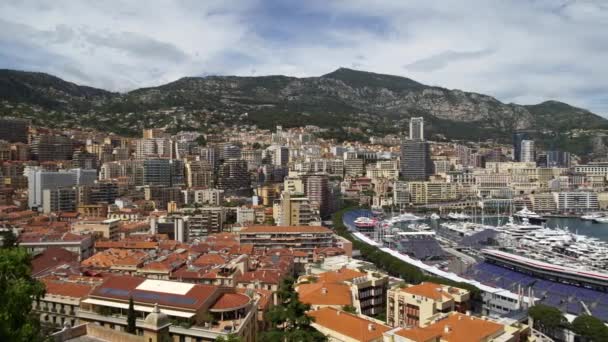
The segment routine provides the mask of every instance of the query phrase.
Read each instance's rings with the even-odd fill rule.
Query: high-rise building
[[[28,141],[28,131],[29,121],[22,119],[4,117],[6,118],[0,118],[0,140],[5,140],[12,143],[14,142],[27,143]]]
[[[189,188],[200,187],[208,188],[213,187],[214,183],[214,171],[212,166],[209,162],[205,160],[199,161],[190,161],[185,164],[186,183]]]
[[[535,148],[534,141],[532,140],[522,140],[521,145],[520,160],[518,161],[525,162],[535,162]]]
[[[529,136],[528,132],[522,131],[517,131],[513,133],[513,159],[518,162],[521,161],[521,144],[523,140],[529,140]]]
[[[58,172],[41,170],[40,168],[35,168],[31,169],[27,169],[25,173],[28,179],[28,204],[31,209],[40,209],[43,205],[43,191],[48,189],[51,190],[79,185],[89,185],[94,183],[97,176],[96,170],[73,169],[68,171],[62,170]]]
[[[313,175],[306,177],[306,196],[310,199],[311,203],[318,208],[320,213],[321,217],[325,217],[329,214],[330,202],[329,194],[328,177],[327,175]]]
[[[219,158],[223,160],[230,159],[240,159],[241,157],[241,148],[238,146],[234,145],[230,143],[224,143],[220,144],[220,151],[219,149],[220,154]]]
[[[64,187],[66,188],[48,189],[43,190],[43,211],[46,215],[52,212],[75,212],[77,207],[77,192],[75,188],[71,187]]]
[[[143,161],[143,184],[148,185],[178,186],[184,184],[184,166],[183,161],[170,159],[151,159]]]
[[[135,156],[137,159],[156,158],[173,158],[174,154],[173,147],[173,143],[171,139],[167,138],[151,138],[149,139],[140,139],[136,140],[135,145]]]
[[[113,182],[96,182],[95,184],[87,185],[82,185],[78,187],[78,205],[86,205],[102,203],[114,203],[115,199],[118,198],[118,184]]]
[[[430,148],[428,142],[419,140],[406,139],[402,142],[401,151],[401,170],[402,178],[406,181],[422,181],[427,180],[429,176],[433,174],[433,164],[430,157]]]
[[[219,153],[217,147],[213,146],[208,146],[200,149],[200,154],[201,160],[205,160],[208,161],[215,171],[219,165]]]
[[[31,151],[34,159],[41,162],[59,160],[70,160],[73,153],[73,147],[72,140],[67,137],[59,135],[43,134],[35,137],[32,142],[31,147]]]
[[[218,178],[218,188],[224,190],[227,195],[249,195],[251,192],[251,182],[249,173],[247,169],[247,162],[240,159],[228,159],[219,167]]]
[[[546,166],[551,168],[552,167],[560,167],[569,168],[571,165],[571,157],[569,152],[561,151],[553,150],[555,151],[547,151],[546,153],[547,159]]]
[[[424,119],[421,117],[410,118],[409,133],[409,138],[412,140],[424,140]]]
[[[274,204],[275,220],[279,226],[296,226],[311,225],[312,223],[319,222],[319,218],[315,214],[309,199],[301,196],[297,197],[285,192],[281,196],[280,202],[275,205]]]
[[[273,164],[277,166],[287,166],[287,165],[289,161],[289,148],[285,146],[276,146],[274,150],[273,159]]]

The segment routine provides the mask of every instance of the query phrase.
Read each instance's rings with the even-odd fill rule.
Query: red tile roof
[[[190,290],[183,295],[153,291],[139,290],[135,288],[148,279],[128,276],[115,276],[107,279],[91,293],[92,297],[121,300],[127,302],[131,296],[135,302],[151,304],[157,303],[161,306],[174,307],[188,309],[198,309],[204,305],[206,301],[216,293],[220,289],[216,286],[208,285],[194,284]]]
[[[41,253],[35,256],[32,260],[32,275],[35,276],[40,273],[51,268],[64,263],[69,262],[74,262],[78,260],[78,255],[65,249],[56,247],[50,247]]]
[[[317,310],[308,312],[307,315],[314,318],[314,323],[327,329],[349,337],[354,340],[363,342],[372,341],[381,341],[384,333],[392,329],[391,327],[384,325],[368,319],[339,310],[332,308],[327,307]]]
[[[95,287],[91,285],[79,284],[65,281],[42,278],[42,280],[45,286],[47,294],[67,297],[80,298],[86,297],[92,290]]]
[[[221,311],[233,309],[234,310],[242,307],[246,305],[250,302],[250,298],[245,294],[231,293],[225,293],[212,305],[211,309]]]

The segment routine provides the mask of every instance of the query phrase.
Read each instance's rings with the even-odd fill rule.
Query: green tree
[[[259,149],[261,148],[261,144],[257,142],[255,142],[255,144],[254,142],[252,146],[253,148],[254,149]]]
[[[126,332],[130,333],[131,334],[135,334],[136,332],[136,313],[134,309],[134,304],[133,299],[131,296],[129,299],[129,305],[127,315],[127,323]]]
[[[31,258],[25,249],[17,247],[0,249],[0,299],[0,341],[41,341],[38,317],[32,313],[32,303],[44,295],[44,285],[31,277]]]
[[[205,135],[200,135],[200,136],[196,138],[195,142],[201,146],[206,146],[207,144],[207,142],[204,136]]]
[[[237,336],[234,334],[229,334],[226,336],[221,336],[217,337],[215,341],[222,342],[240,342],[242,341],[241,337]]]
[[[266,317],[272,328],[268,331],[261,334],[259,339],[262,341],[307,342],[326,341],[326,337],[311,326],[313,319],[305,313],[310,310],[310,306],[299,301],[298,294],[294,289],[294,280],[291,278],[286,278],[281,281],[277,294],[279,305],[277,305],[267,312]]]
[[[537,304],[529,309],[528,313],[530,317],[534,319],[534,327],[540,331],[551,337],[556,335],[559,330],[567,327],[567,321],[559,309],[541,304]]]
[[[341,307],[343,311],[348,313],[357,314],[357,311],[355,307],[351,305],[345,305]]]
[[[586,315],[580,315],[572,322],[571,327],[572,331],[583,338],[587,341],[608,341],[608,327],[606,327],[602,321],[592,316]]]
[[[14,234],[12,230],[6,230],[1,232],[0,233],[0,247],[3,248],[11,248],[16,246],[17,244],[17,238],[15,234]]]

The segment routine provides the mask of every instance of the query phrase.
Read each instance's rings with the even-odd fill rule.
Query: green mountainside
[[[501,139],[506,141],[515,129],[526,129],[537,131],[540,135],[556,136],[576,129],[591,130],[608,128],[608,120],[586,110],[555,101],[526,106],[503,103],[487,95],[424,85],[408,78],[342,68],[319,77],[300,78],[281,76],[241,77],[229,76],[186,77],[164,85],[138,89],[125,93],[116,93],[74,84],[46,74],[0,69],[0,115],[28,117],[36,124],[58,127],[90,127],[122,134],[138,134],[141,128],[153,126],[164,126],[174,130],[183,129],[202,129],[211,124],[221,122],[226,124],[247,123],[269,128],[279,125],[289,127],[311,124],[339,131],[346,126],[360,128],[369,135],[379,135],[404,131],[411,116],[424,116],[429,136],[439,138],[476,140],[481,139]]]

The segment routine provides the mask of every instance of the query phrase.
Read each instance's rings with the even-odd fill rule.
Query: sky
[[[51,1],[3,0],[0,4],[0,68],[47,72],[72,82],[117,91],[126,91],[141,87],[160,85],[186,76],[227,75],[245,76],[279,74],[301,77],[324,75],[340,67],[404,76],[426,84],[487,94],[507,103],[532,104],[552,99],[569,103],[608,117],[608,1],[602,0],[435,0],[376,0],[372,1],[352,0],[266,0],[86,1],[57,0]]]

